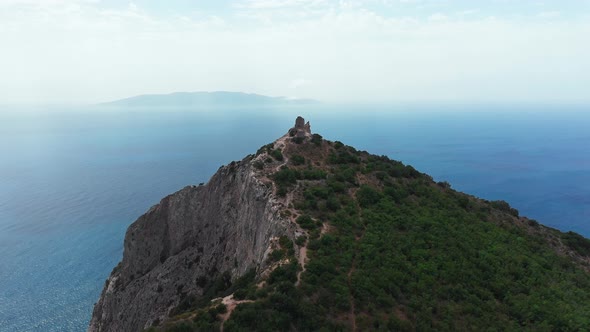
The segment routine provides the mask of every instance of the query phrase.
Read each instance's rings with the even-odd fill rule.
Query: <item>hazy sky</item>
[[[149,93],[226,90],[334,101],[401,101],[590,102],[590,0],[355,0],[219,0],[215,1],[159,0],[116,1],[109,0],[0,0],[0,103],[96,102]]]

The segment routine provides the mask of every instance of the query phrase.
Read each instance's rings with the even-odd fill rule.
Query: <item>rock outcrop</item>
[[[263,182],[253,166],[254,157],[250,156],[242,160],[220,168],[205,186],[189,186],[165,198],[136,221],[128,229],[125,237],[123,259],[108,278],[100,298],[94,309],[88,331],[136,331],[144,329],[161,320],[165,320],[182,299],[188,296],[200,297],[204,288],[196,280],[205,278],[211,280],[227,272],[235,279],[253,268],[259,273],[265,270],[272,239],[282,235],[293,237],[295,233],[294,225],[283,219],[279,212],[281,204],[274,198],[272,184]]]

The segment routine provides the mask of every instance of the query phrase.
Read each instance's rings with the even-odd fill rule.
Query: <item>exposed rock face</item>
[[[272,187],[265,184],[257,177],[250,158],[222,167],[205,186],[189,186],[165,198],[130,226],[125,236],[123,260],[113,271],[106,283],[100,298],[94,310],[88,331],[138,331],[150,326],[155,320],[168,318],[170,310],[176,306],[184,296],[189,294],[199,296],[203,291],[196,281],[200,277],[212,279],[227,271],[235,278],[242,275],[251,268],[263,271],[272,238],[281,235],[294,236],[293,225],[282,219],[279,213],[280,205],[273,196]]]

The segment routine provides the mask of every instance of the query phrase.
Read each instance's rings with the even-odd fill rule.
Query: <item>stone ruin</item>
[[[298,116],[295,122],[295,126],[289,130],[289,136],[294,137],[303,138],[312,136],[311,135],[311,129],[310,124],[309,122],[305,122],[304,118],[300,116]]]

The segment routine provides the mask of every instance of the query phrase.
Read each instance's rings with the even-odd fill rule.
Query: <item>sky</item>
[[[236,91],[338,102],[485,102],[590,103],[590,0],[337,0],[219,0],[215,1],[157,0],[118,1],[112,0],[0,0],[0,104],[95,103],[144,94],[184,91]]]

